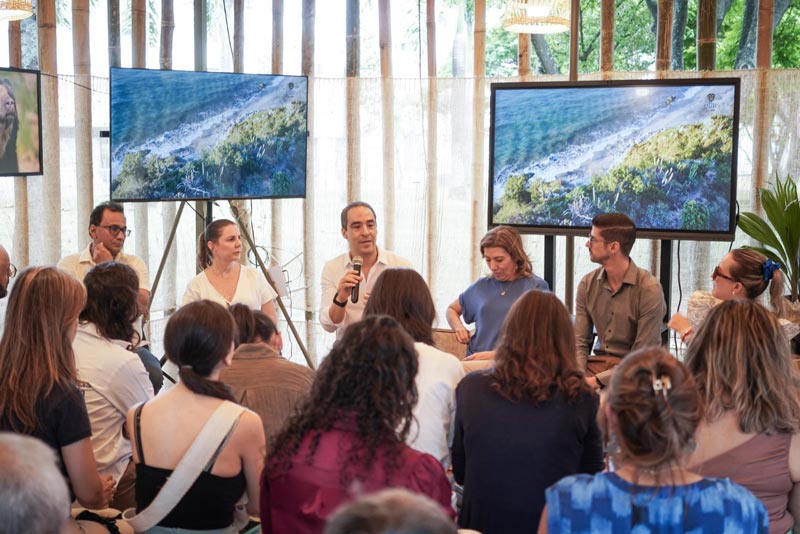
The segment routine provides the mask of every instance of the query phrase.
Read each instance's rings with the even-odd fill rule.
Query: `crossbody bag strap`
[[[162,488],[147,508],[136,514],[134,508],[130,508],[124,512],[123,517],[137,532],[145,531],[156,525],[174,509],[177,504],[190,488],[214,455],[222,442],[236,423],[245,408],[229,401],[224,401],[214,412],[195,439],[191,446],[167,480]]]

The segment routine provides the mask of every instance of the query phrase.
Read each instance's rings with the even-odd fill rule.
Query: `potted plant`
[[[751,212],[745,212],[740,215],[737,226],[749,236],[761,243],[762,247],[750,247],[781,264],[790,293],[787,297],[794,303],[795,315],[800,305],[800,297],[798,293],[798,280],[800,276],[800,200],[795,182],[789,174],[783,181],[776,174],[774,187],[759,189],[759,196],[766,219]],[[791,317],[796,323],[799,317]]]

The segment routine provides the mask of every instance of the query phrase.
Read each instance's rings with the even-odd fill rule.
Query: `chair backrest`
[[[433,331],[433,337],[434,345],[440,350],[454,355],[460,359],[464,358],[466,354],[467,345],[458,342],[454,331],[450,329],[443,329],[435,328]]]

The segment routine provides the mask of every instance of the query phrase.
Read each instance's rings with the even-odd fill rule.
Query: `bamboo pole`
[[[61,257],[61,203],[59,113],[56,45],[56,15],[54,2],[44,2],[37,3],[38,44],[40,67],[43,74],[42,79],[41,113],[42,117],[42,148],[44,156],[44,164],[42,184],[41,214],[38,218],[41,226],[48,230],[41,233],[43,253],[40,261],[44,263],[55,264]]]
[[[394,168],[395,164],[394,153],[394,96],[392,74],[391,0],[379,0],[379,38],[381,69],[382,126],[384,206],[385,220],[388,222],[384,225],[383,236],[384,247],[393,251],[395,243],[395,183]]]
[[[438,126],[437,120],[438,102],[437,80],[435,0],[427,0],[426,4],[427,62],[428,72],[427,115],[426,170],[428,187],[427,206],[426,213],[427,217],[427,252],[426,271],[427,279],[431,292],[435,294],[436,266],[436,261],[439,249],[438,198],[437,148]]]
[[[614,27],[615,5],[614,0],[601,0],[601,40],[600,69],[604,79],[608,79],[610,74],[614,68]]]
[[[284,0],[272,0],[273,13],[272,14],[272,74],[283,74],[284,14]],[[281,230],[283,215],[283,201],[279,199],[274,199],[269,202],[271,224],[269,250],[280,250],[282,247],[282,234]],[[270,260],[272,260],[272,254],[270,254]]]
[[[160,45],[159,62],[161,70],[172,70],[173,41],[173,36],[175,27],[174,14],[174,0],[161,0],[161,26]]]
[[[132,65],[136,68],[146,68],[146,16],[147,0],[132,0],[131,6],[132,20]],[[134,209],[135,225],[135,237],[136,253],[147,264],[149,260],[149,228],[148,203],[135,203]]]
[[[573,236],[565,236],[565,255],[564,260],[565,286],[564,301],[568,311],[573,313],[575,281],[574,283],[575,240]],[[571,0],[570,24],[569,81],[578,81],[578,45],[579,23],[579,0]],[[606,63],[606,69],[603,73],[604,79],[613,66],[613,0],[611,6],[611,18],[608,20],[608,6],[604,4],[600,7],[605,9],[604,13],[606,18],[601,20],[601,25],[604,23],[610,27],[601,27],[602,36],[601,41],[601,56],[603,46],[607,46],[612,51],[605,50],[606,54],[610,56],[610,65]],[[550,289],[555,291],[555,287]]]
[[[656,71],[662,72],[670,70],[671,64],[671,51],[673,18],[674,18],[673,0],[658,0],[657,21],[656,46]]]
[[[530,59],[531,39],[531,35],[526,33],[520,33],[518,37],[518,74],[520,78],[524,78],[530,75]]]
[[[19,269],[30,265],[29,252],[29,234],[28,185],[27,177],[14,177],[14,224],[13,241],[11,253],[13,261]],[[21,68],[22,64],[21,55],[21,21],[13,21],[8,24],[9,52],[9,64],[13,67]]]
[[[161,0],[161,28],[159,58],[159,67],[163,70],[172,70],[173,38],[175,25],[174,16],[174,0]],[[160,294],[160,299],[164,303],[162,307],[169,315],[177,304],[177,255],[175,243],[168,240],[164,247],[169,246],[171,250],[163,261],[162,274],[162,285],[163,289]],[[162,202],[161,207],[161,221],[162,235],[167,236],[173,231],[174,224],[178,215],[177,202]],[[151,298],[156,298],[155,291],[152,291]]]
[[[758,72],[754,123],[753,186],[753,195],[756,213],[761,211],[761,204],[758,192],[769,181],[769,132],[772,122],[772,107],[769,101],[770,71],[772,59],[772,42],[774,18],[774,0],[760,0],[758,8],[758,27],[756,57],[756,65]]]
[[[120,24],[120,15],[119,0],[108,0],[108,43],[109,67],[117,67],[121,66]]]
[[[244,68],[243,64],[244,60],[244,0],[234,0],[233,4],[234,14],[234,34],[233,41],[234,55],[233,60],[234,68],[234,72],[243,72]]]
[[[194,54],[194,71],[205,71],[207,68],[207,31],[206,20],[208,12],[207,7],[207,0],[194,0],[193,40]],[[195,235],[198,236],[205,230],[205,220],[209,203],[202,201],[195,201],[195,210],[200,216],[195,218]]]
[[[478,245],[485,230],[484,187],[485,180],[484,149],[485,127],[484,123],[485,107],[485,53],[486,31],[486,0],[475,0],[475,13],[473,33],[474,46],[473,61],[474,82],[473,89],[472,168],[472,199],[470,257],[470,280],[475,280],[480,276],[482,260],[480,254]]]
[[[699,0],[697,22],[697,67],[699,71],[706,71],[715,70],[716,55],[716,22],[717,0]]]
[[[314,213],[315,207],[315,182],[314,137],[310,136],[307,143],[306,196],[303,202],[303,219],[305,236],[304,243],[304,256],[305,260],[304,279],[306,310],[305,344],[311,354],[318,354],[316,339],[312,334],[311,324],[318,303],[315,297],[316,293],[313,288],[318,286],[319,282],[317,277],[314,259],[316,250]],[[302,9],[302,75],[312,77],[314,73],[314,44],[315,0],[303,0]],[[313,80],[309,78],[308,87],[308,131],[313,133],[314,109],[311,103],[315,102]]]
[[[78,248],[82,249],[89,241],[84,217],[92,211],[94,205],[93,192],[92,112],[91,69],[89,27],[89,0],[72,0],[72,21],[73,59],[75,76],[74,97],[77,193],[77,209],[78,215],[76,229]]]
[[[358,78],[359,74],[360,48],[360,27],[359,0],[346,0],[346,66],[347,88],[346,100],[347,130],[347,200],[350,202],[361,198],[360,131],[360,96]]]

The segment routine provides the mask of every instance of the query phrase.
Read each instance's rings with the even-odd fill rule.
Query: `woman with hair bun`
[[[341,504],[388,487],[405,488],[431,497],[452,517],[450,484],[440,462],[430,455],[407,447],[406,440],[412,426],[412,411],[418,399],[415,381],[418,364],[413,340],[393,318],[377,315],[348,326],[319,367],[311,392],[302,405],[289,420],[273,443],[262,478],[261,495],[262,530],[266,534],[317,534],[322,532],[326,520]]]
[[[547,282],[534,274],[531,261],[523,246],[521,236],[517,230],[508,226],[497,226],[484,235],[480,243],[480,251],[492,275],[479,279],[464,291],[447,309],[446,318],[458,341],[468,345],[466,355],[494,350],[504,320],[511,307],[523,294],[532,289],[549,290]],[[475,330],[471,334],[464,324],[475,323]]]
[[[764,506],[744,488],[727,479],[704,478],[686,469],[686,462],[694,446],[694,434],[703,417],[703,402],[692,376],[672,355],[660,348],[645,348],[626,356],[617,367],[601,407],[600,423],[613,470],[592,476],[577,475],[564,478],[546,491],[547,505],[540,521],[539,533],[590,533],[595,534],[640,532],[714,534],[725,532],[766,533],[768,521]]]
[[[688,346],[685,362],[705,399],[706,416],[697,433],[698,446],[690,460],[690,468],[705,476],[726,476],[750,490],[765,506],[769,515],[771,534],[784,534],[800,521],[800,377],[774,314],[759,304],[749,300],[735,300],[722,303],[713,309]]]
[[[164,334],[164,346],[167,356],[180,370],[180,381],[164,393],[130,411],[127,418],[127,429],[133,444],[133,457],[136,464],[136,510],[139,514],[152,503],[207,423],[225,401],[234,401],[229,388],[219,380],[221,371],[231,364],[235,344],[236,326],[229,312],[219,304],[201,299],[181,307],[168,320]],[[259,492],[258,482],[266,448],[262,422],[257,414],[242,408],[238,419],[221,444],[214,442],[216,452],[209,463],[199,467],[201,473],[176,505],[156,526],[144,530],[148,534],[166,534],[174,532],[199,531],[217,534],[237,533],[233,525],[235,504],[246,492],[248,513],[258,514]]]
[[[227,307],[237,303],[242,303],[255,310],[261,310],[277,325],[277,317],[273,301],[277,295],[259,270],[241,264],[242,243],[238,226],[232,220],[220,219],[211,223],[198,238],[197,267],[200,273],[188,283],[182,302],[183,305],[202,299],[213,301]]]
[[[785,276],[780,265],[756,250],[747,248],[739,248],[731,250],[714,269],[711,276],[713,283],[712,292],[697,291],[691,295],[687,305],[688,318],[680,313],[674,314],[668,325],[680,335],[682,340],[687,343],[694,332],[698,330],[712,308],[723,302],[736,299],[756,300],[768,291],[770,308],[779,321],[786,339],[791,339],[800,333],[800,326],[784,318],[785,313],[784,290]]]

